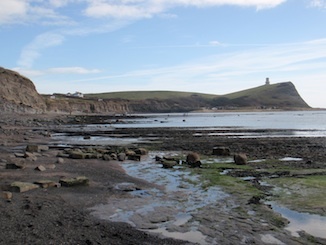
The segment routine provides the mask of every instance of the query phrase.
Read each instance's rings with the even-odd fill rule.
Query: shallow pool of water
[[[317,215],[305,213],[301,213],[296,211],[291,210],[285,207],[280,206],[273,202],[269,202],[269,203],[276,212],[279,213],[290,222],[287,226],[286,229],[290,231],[293,236],[299,237],[298,231],[304,231],[310,235],[322,238],[326,238],[326,217],[324,216]]]

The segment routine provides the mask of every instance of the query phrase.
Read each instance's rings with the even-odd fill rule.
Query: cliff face
[[[9,70],[0,67],[0,112],[14,112],[23,113],[21,112],[37,113],[44,112],[46,109],[45,101],[41,95],[39,95],[32,81],[20,75],[19,73]]]

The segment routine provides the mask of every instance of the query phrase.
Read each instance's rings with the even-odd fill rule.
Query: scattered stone
[[[57,187],[58,184],[60,184],[50,180],[40,180],[33,183],[37,185],[38,185],[42,188]]]
[[[135,154],[140,155],[147,155],[148,154],[148,150],[144,148],[139,148],[135,150],[135,152],[134,150]]]
[[[106,161],[110,161],[111,159],[110,155],[108,154],[103,154],[102,159]]]
[[[119,161],[124,161],[126,158],[126,154],[124,153],[119,153],[118,156],[117,156]]]
[[[13,196],[12,192],[7,191],[3,191],[2,194],[2,198],[9,201],[11,200]]]
[[[113,153],[111,155],[110,153],[110,158],[113,160],[117,160],[117,154]]]
[[[40,165],[36,167],[35,170],[43,172],[44,171],[46,171],[46,168],[42,165]]]
[[[22,164],[16,163],[7,163],[6,165],[6,169],[23,169],[25,168],[25,164],[21,163]]]
[[[27,160],[36,161],[37,160],[37,156],[30,152],[25,152],[24,157],[25,158],[29,159]]]
[[[28,152],[38,152],[45,151],[49,150],[49,147],[46,145],[27,145],[26,150]]]
[[[24,156],[25,158],[29,158],[30,156],[30,158],[34,157],[34,154],[30,152],[25,152]]]
[[[155,156],[155,161],[159,162],[163,160],[163,158],[159,156]]]
[[[128,192],[138,190],[138,189],[134,183],[130,183],[126,182],[127,183],[121,183],[117,184],[114,188],[118,190]]]
[[[248,204],[257,204],[255,205],[260,204],[261,197],[259,196],[252,196],[248,201],[247,205]]]
[[[234,156],[234,160],[235,164],[239,165],[243,165],[247,164],[247,158],[246,154],[242,153],[238,153],[240,154],[235,154]]]
[[[10,190],[13,192],[24,192],[39,188],[39,186],[35,184],[27,182],[23,182],[17,181],[15,182],[13,182],[10,186]]]
[[[50,169],[55,169],[56,167],[56,165],[54,164],[51,164],[47,165],[47,168]]]
[[[167,160],[163,160],[164,161],[161,161],[162,166],[163,164],[163,168],[172,168],[177,165],[177,162],[173,160],[171,161]]]
[[[20,158],[25,158],[25,154],[23,153],[15,153],[15,155],[14,153],[15,157]]]
[[[70,156],[70,154],[61,152],[60,151],[57,155],[58,158],[69,158]]]
[[[127,156],[129,156],[136,155],[136,152],[132,150],[127,149],[125,152]]]
[[[64,159],[62,157],[58,157],[56,161],[56,163],[61,164],[65,163],[64,162]]]
[[[137,161],[141,161],[141,155],[135,154],[137,155],[128,155],[128,159],[130,160]]]
[[[84,159],[86,158],[86,154],[82,152],[78,151],[74,151],[70,153],[69,157],[73,159]]]
[[[85,186],[89,184],[89,179],[84,176],[79,176],[75,178],[66,178],[60,179],[59,184],[60,182],[61,186],[67,187],[78,186]]]
[[[212,153],[213,155],[222,156],[230,156],[231,153],[230,148],[226,147],[214,147],[213,149],[213,153]]]

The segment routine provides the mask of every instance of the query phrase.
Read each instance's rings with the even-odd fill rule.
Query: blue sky
[[[310,106],[326,108],[326,14],[326,0],[0,0],[0,66],[15,70],[31,79],[39,92],[44,94],[63,93],[79,91],[85,93],[140,90],[172,90],[211,93],[220,95],[262,85],[268,76],[272,83],[292,81],[301,95]]]

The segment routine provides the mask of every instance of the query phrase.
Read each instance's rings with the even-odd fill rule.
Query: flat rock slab
[[[120,183],[115,186],[115,189],[118,190],[125,191],[127,192],[132,191],[139,190],[134,183],[124,182],[125,183]]]
[[[80,177],[72,178],[66,178],[60,179],[59,184],[60,182],[61,186],[67,187],[78,186],[87,186],[89,183],[89,179],[84,176],[78,176]]]
[[[17,182],[13,182],[10,186],[10,190],[13,192],[24,192],[39,188],[39,186],[35,184],[27,182],[23,182],[15,181]]]
[[[60,184],[50,180],[40,180],[33,183],[37,185],[38,185],[43,188],[55,187],[59,185]]]

